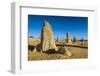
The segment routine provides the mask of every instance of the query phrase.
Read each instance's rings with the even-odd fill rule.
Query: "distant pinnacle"
[[[70,35],[70,31],[69,33],[68,31],[66,36],[67,36],[66,42],[67,41],[68,44],[71,44],[72,43]]]

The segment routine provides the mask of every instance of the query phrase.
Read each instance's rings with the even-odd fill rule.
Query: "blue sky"
[[[75,35],[78,39],[85,38],[83,39],[88,39],[88,17],[81,17],[67,16],[54,16],[40,15],[28,15],[28,36],[33,36],[37,38],[39,38],[41,35],[41,30],[43,26],[44,21],[46,20],[50,23],[54,34],[54,38],[57,38],[57,35],[59,39],[65,39],[66,37],[66,33],[69,32],[70,32],[71,37],[72,39]]]

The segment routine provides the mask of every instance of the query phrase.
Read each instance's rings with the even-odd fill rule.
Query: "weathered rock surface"
[[[65,47],[59,48],[58,53],[61,54],[71,57],[69,56],[72,56],[72,54],[68,49],[68,48],[64,46]]]
[[[44,21],[44,23],[41,33],[41,44],[40,42],[42,51],[47,51],[52,49],[56,51],[57,51],[57,48],[55,43],[53,34],[51,26],[48,21]]]
[[[67,47],[64,47],[65,51],[67,52],[64,54],[70,57],[72,56],[72,54],[68,49]]]

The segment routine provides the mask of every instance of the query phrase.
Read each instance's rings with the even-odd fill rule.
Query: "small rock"
[[[36,47],[34,47],[33,52],[36,52]]]
[[[72,56],[72,53],[67,49],[69,48],[65,47],[64,48],[66,52],[65,55],[70,56],[68,57]]]
[[[64,54],[70,57],[72,56],[72,53],[70,51],[66,51],[66,54]]]
[[[65,54],[66,52],[66,50],[62,47],[61,49],[60,47],[57,53],[61,54]]]

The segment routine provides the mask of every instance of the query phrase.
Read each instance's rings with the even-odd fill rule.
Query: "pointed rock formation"
[[[71,39],[70,34],[71,33],[67,32],[67,37],[66,41],[69,45],[70,44],[72,43]]]
[[[73,41],[73,42],[77,42],[79,40],[75,37],[77,36],[74,36]]]
[[[45,20],[44,23],[41,33],[41,44],[40,42],[41,46],[41,50],[45,52],[46,51],[53,49],[53,50],[57,51],[57,48],[55,43],[53,34],[51,26],[49,22]]]

